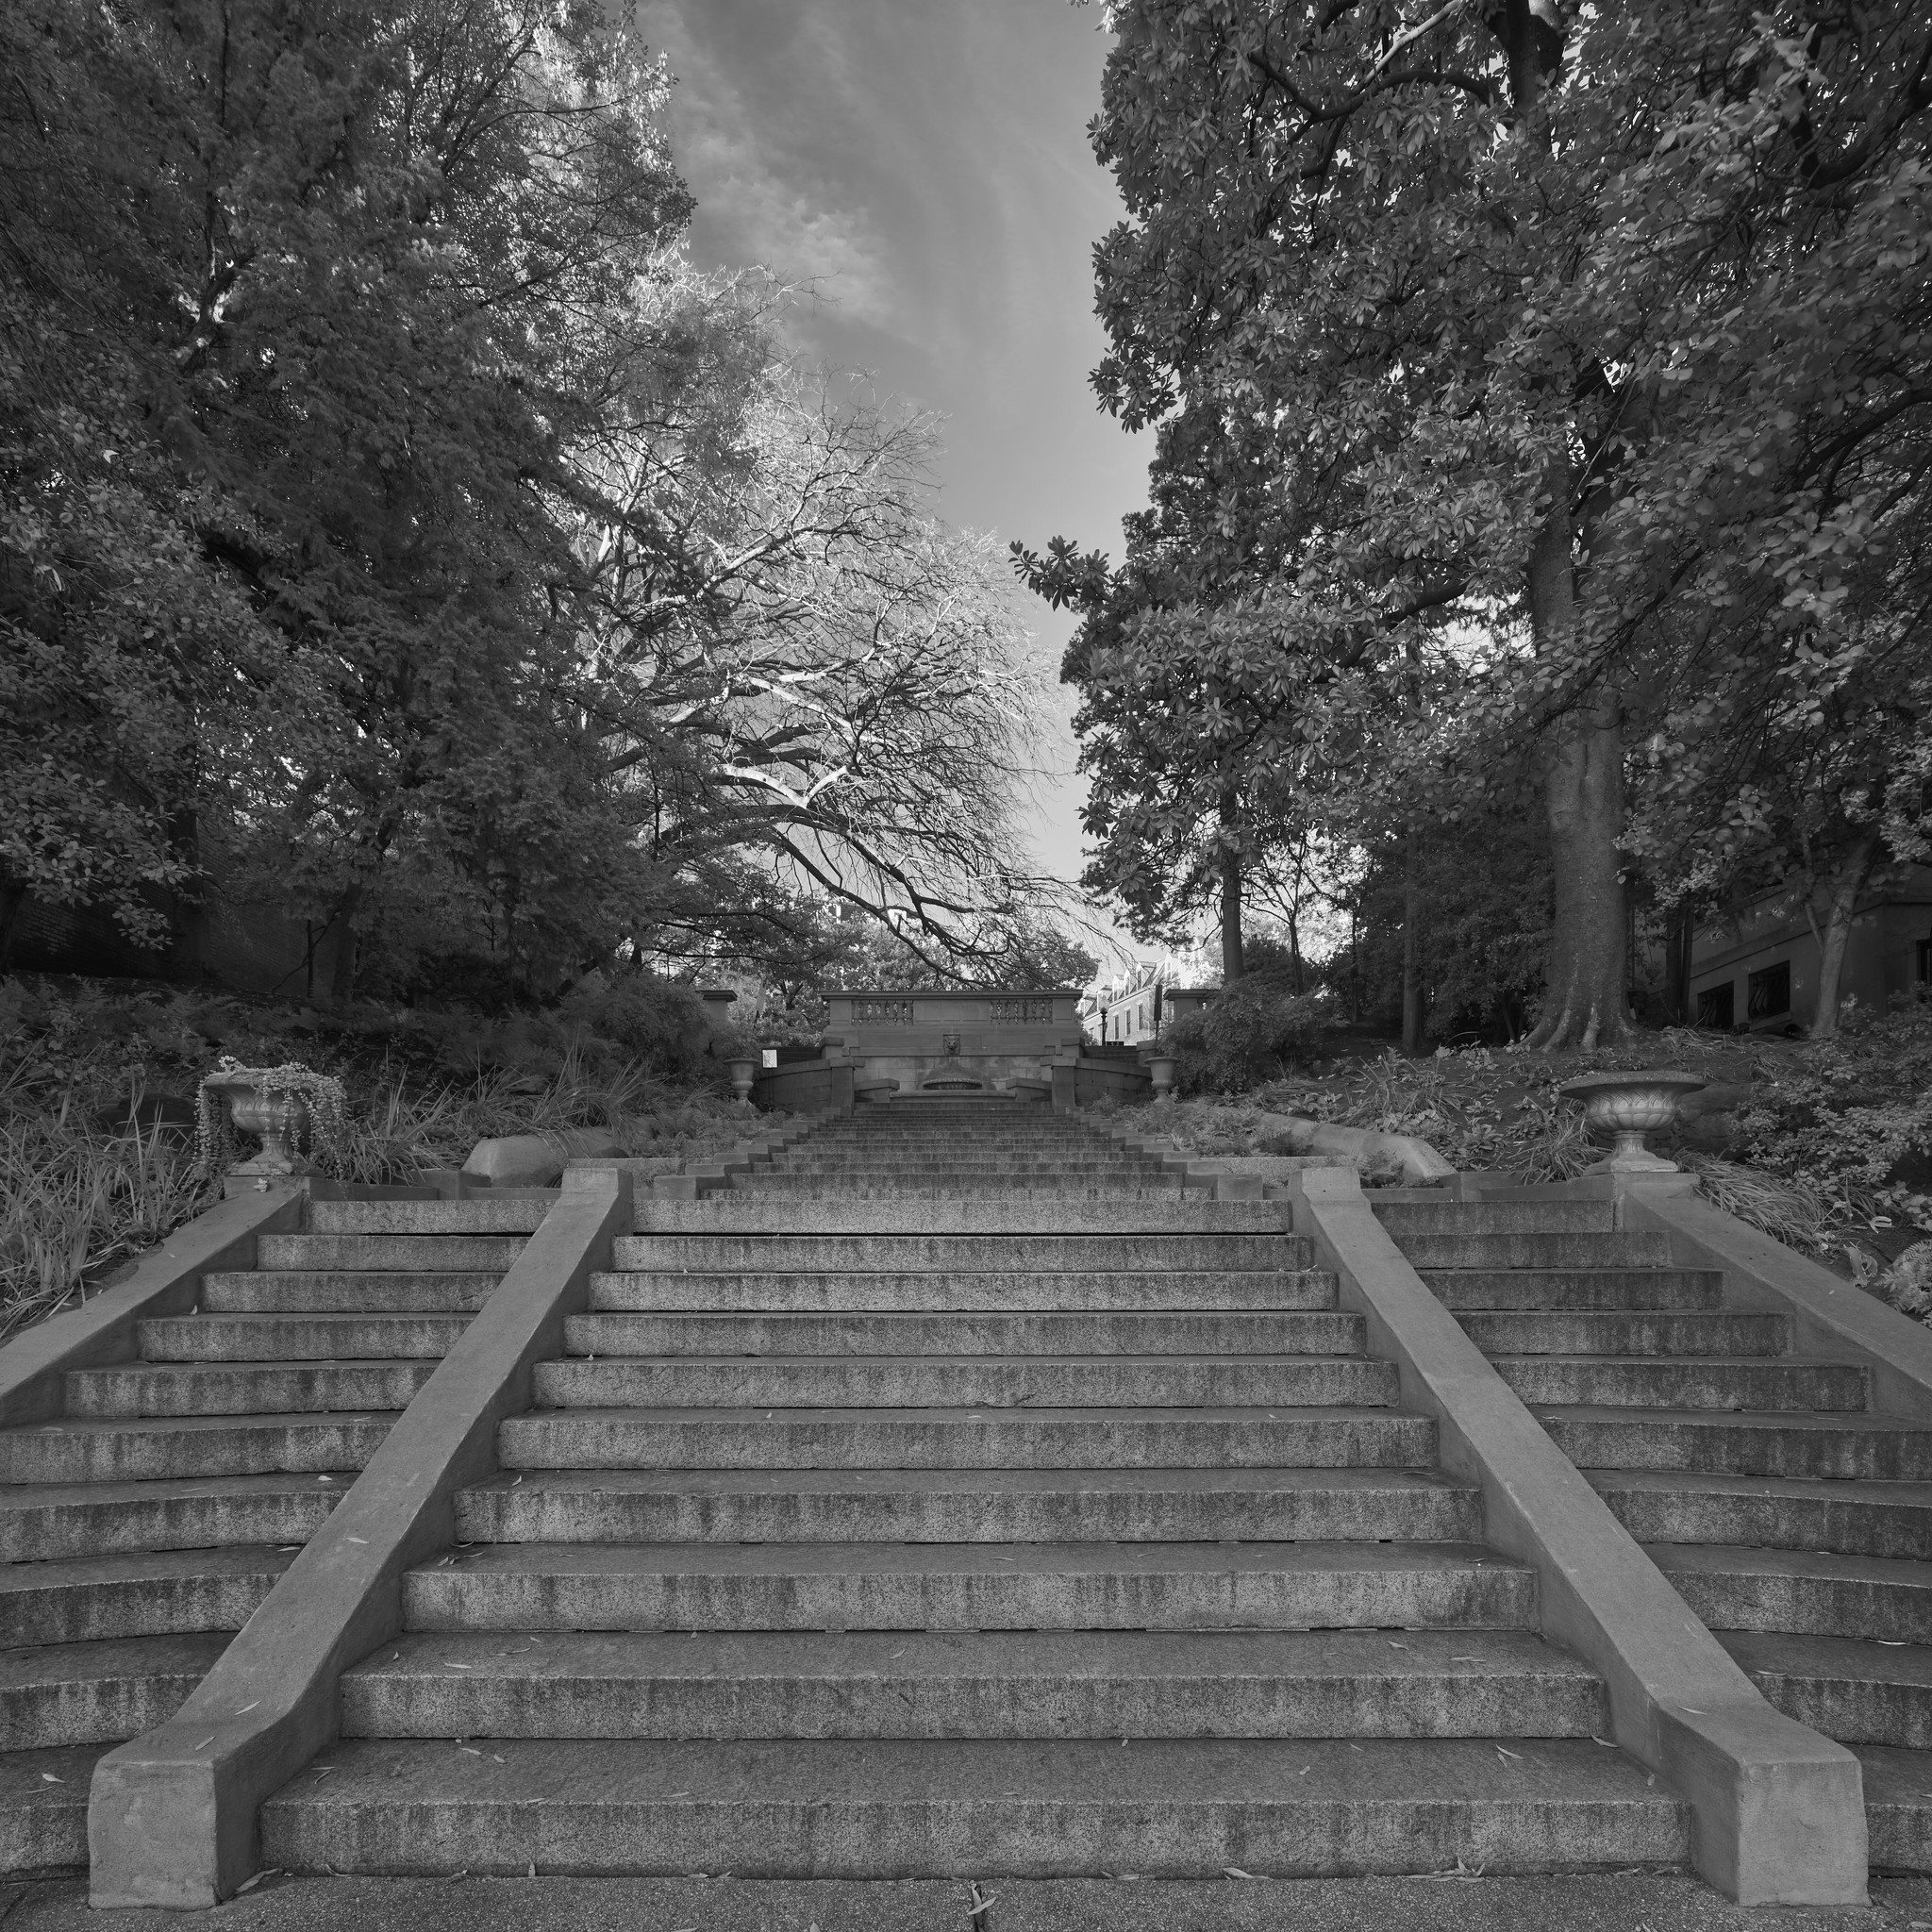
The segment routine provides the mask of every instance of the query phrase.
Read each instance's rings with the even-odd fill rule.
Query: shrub
[[[1324,995],[1293,993],[1282,976],[1270,973],[1249,974],[1226,989],[1202,1009],[1176,1019],[1163,1032],[1162,1042],[1176,1058],[1176,1081],[1183,1093],[1244,1092],[1263,1081],[1282,1076],[1295,1062],[1307,1059],[1334,1015]]]

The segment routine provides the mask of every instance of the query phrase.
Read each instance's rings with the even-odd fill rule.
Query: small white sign
[[[761,1054],[761,1065],[767,1069],[775,1069],[778,1063],[777,1053],[775,1049],[762,1049]]]

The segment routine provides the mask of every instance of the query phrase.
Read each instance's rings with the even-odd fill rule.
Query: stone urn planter
[[[1678,1173],[1676,1163],[1652,1153],[1644,1146],[1644,1135],[1669,1127],[1677,1117],[1682,1097],[1706,1087],[1704,1079],[1686,1071],[1642,1070],[1583,1074],[1561,1085],[1559,1093],[1584,1103],[1586,1126],[1591,1131],[1615,1137],[1609,1155],[1586,1173]]]
[[[1153,1097],[1156,1103],[1170,1103],[1174,1100],[1175,1073],[1177,1061],[1175,1056],[1170,1053],[1157,1052],[1147,1056],[1146,1061],[1152,1079]]]
[[[317,1167],[300,1152],[305,1141],[312,1145],[316,1137],[318,1106],[340,1094],[340,1087],[332,1080],[299,1070],[306,1079],[291,1078],[289,1069],[256,1069],[225,1065],[205,1078],[200,1085],[201,1126],[205,1163],[213,1161],[216,1136],[208,1109],[225,1102],[231,1127],[260,1139],[260,1152],[229,1170],[234,1176],[265,1180],[317,1173]],[[332,1096],[315,1091],[323,1086],[333,1091]]]
[[[727,1066],[735,1101],[749,1108],[758,1062],[755,1057],[731,1057],[727,1061]]]

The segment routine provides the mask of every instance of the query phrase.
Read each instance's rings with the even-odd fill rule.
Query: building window
[[[1790,961],[1784,960],[1749,974],[1747,1017],[1753,1022],[1789,1012],[1790,1008]]]
[[[1734,1026],[1734,983],[1728,981],[1705,989],[1698,995],[1696,1023],[1698,1026],[1728,1031]]]

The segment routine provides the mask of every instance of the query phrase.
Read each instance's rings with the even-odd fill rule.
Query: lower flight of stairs
[[[257,1270],[206,1275],[196,1312],[142,1323],[137,1360],[69,1374],[62,1419],[0,1430],[0,1873],[85,1867],[87,1794],[93,1763],[105,1749],[172,1717],[331,1508],[517,1255],[546,1208],[541,1197],[312,1203],[304,1233],[261,1237]]]
[[[500,1474],[458,1498],[458,1548],[406,1578],[406,1631],[344,1679],[341,1740],[263,1807],[264,1862],[292,1870],[858,1876],[1550,1870],[1682,1863],[1685,1808],[1613,1746],[1597,1676],[1535,1635],[1535,1576],[1484,1546],[1478,1495],[1438,1471],[1432,1423],[1398,1408],[1396,1381],[1272,1204],[1215,1204],[1044,1108],[928,1103],[867,1108],[704,1202],[649,1202],[536,1386],[539,1407],[500,1426]]]
[[[1857,1364],[1797,1357],[1788,1316],[1732,1306],[1723,1274],[1673,1268],[1664,1235],[1615,1231],[1611,1203],[1584,1201],[1398,1202],[1378,1208],[1396,1244],[1774,1705],[1855,1750],[1863,1761],[1874,1869],[1932,1872],[1932,1424],[1873,1412],[1867,1373]]]

